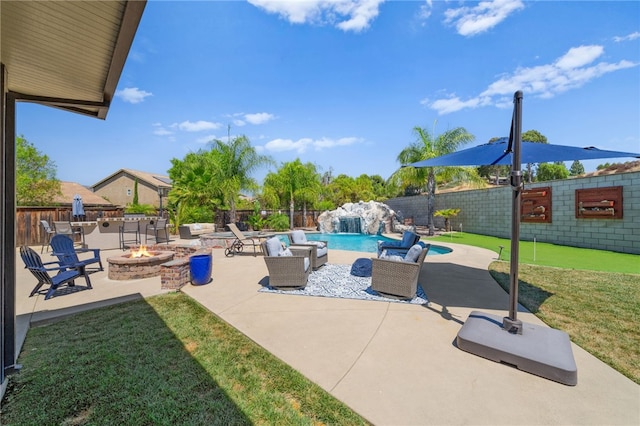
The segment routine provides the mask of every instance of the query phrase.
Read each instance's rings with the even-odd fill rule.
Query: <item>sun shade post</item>
[[[520,222],[520,208],[522,188],[521,157],[522,102],[523,96],[522,91],[517,91],[514,95],[514,108],[509,146],[513,154],[513,158],[511,174],[512,198],[512,218],[511,241],[510,266],[509,307],[509,316],[503,319],[503,328],[507,331],[514,334],[522,334],[522,322],[517,319],[518,291],[518,277]]]

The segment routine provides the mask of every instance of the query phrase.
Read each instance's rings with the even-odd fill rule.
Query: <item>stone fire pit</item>
[[[151,251],[147,252],[152,256],[131,257],[131,250],[118,256],[111,257],[107,259],[108,265],[108,278],[114,280],[126,280],[146,278],[160,275],[161,265],[174,259],[175,251]]]

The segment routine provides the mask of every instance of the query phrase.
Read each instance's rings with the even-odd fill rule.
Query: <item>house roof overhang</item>
[[[106,116],[146,4],[146,0],[123,1],[5,1],[0,1],[0,55],[0,59],[7,71],[7,91],[17,100],[42,104],[102,119]]]

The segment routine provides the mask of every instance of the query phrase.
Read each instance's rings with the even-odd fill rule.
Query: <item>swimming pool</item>
[[[356,234],[338,233],[340,234],[320,233],[307,233],[306,235],[308,240],[319,240],[328,241],[328,245],[330,249],[377,253],[377,242],[381,240],[384,241],[396,241],[396,240],[380,235]],[[432,245],[427,255],[437,255],[449,253],[453,250],[444,246]],[[284,241],[288,242],[286,236]]]

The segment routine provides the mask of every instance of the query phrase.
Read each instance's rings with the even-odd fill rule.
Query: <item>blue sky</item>
[[[468,147],[484,143],[494,136],[508,136],[515,90],[523,90],[523,131],[534,129],[547,136],[549,143],[636,152],[640,152],[640,1],[539,1],[501,0],[478,2],[436,1],[320,0],[277,2],[272,0],[171,2],[150,0],[146,7],[106,121],[31,104],[18,104],[17,131],[55,162],[60,180],[92,185],[123,167],[166,175],[172,160],[206,147],[209,140],[244,134],[259,152],[271,156],[278,164],[296,159],[317,164],[319,171],[353,176],[378,174],[387,179],[400,165],[396,160],[398,153],[416,139],[411,129],[422,126],[437,134],[456,127],[464,127],[476,138]],[[588,172],[608,160],[583,163]],[[268,171],[264,168],[254,175],[260,181]]]

